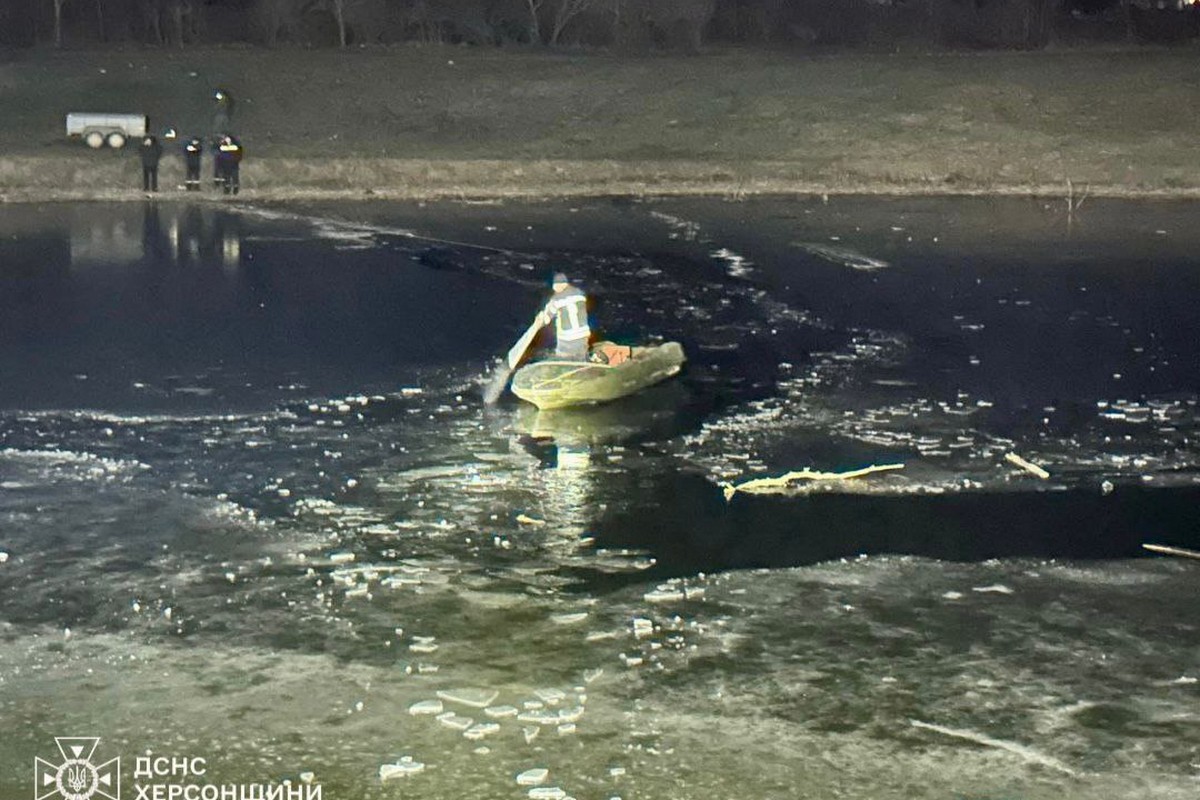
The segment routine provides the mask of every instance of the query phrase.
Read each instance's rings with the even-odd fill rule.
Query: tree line
[[[0,4],[0,46],[85,46],[123,41],[168,46],[246,42],[270,46],[289,44],[337,47],[406,42],[512,46],[575,46],[696,49],[709,42],[790,46],[900,46],[904,44],[1037,48],[1073,29],[1080,30],[1089,24],[1109,38],[1130,34],[1139,8],[1162,8],[1159,0],[790,0],[3,0]],[[1194,35],[1193,24],[1169,20],[1165,28],[1182,35]],[[1180,10],[1189,0],[1171,0],[1167,12]]]

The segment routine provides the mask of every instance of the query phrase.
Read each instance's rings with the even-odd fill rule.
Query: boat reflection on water
[[[678,380],[653,387],[635,396],[606,404],[543,410],[523,402],[514,419],[513,426],[517,432],[534,439],[553,440],[556,444],[571,447],[585,447],[601,445],[632,444],[669,439],[687,430],[698,416],[692,406],[690,395],[685,385]]]
[[[653,387],[636,396],[602,405],[546,410],[522,403],[513,418],[512,426],[522,447],[541,462],[541,467],[534,476],[537,493],[542,499],[541,513],[554,524],[554,531],[569,540],[584,541],[592,536],[600,514],[604,513],[607,498],[620,491],[613,485],[622,483],[628,476],[622,466],[624,449],[671,438],[683,432],[693,415],[686,386],[678,381]]]

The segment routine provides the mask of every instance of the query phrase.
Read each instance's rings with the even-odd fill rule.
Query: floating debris
[[[527,744],[532,743],[537,737],[540,732],[540,728],[535,726],[526,726],[522,728],[522,732],[524,739]]]
[[[1013,594],[1013,590],[1010,588],[1002,584],[994,584],[992,585],[977,587],[972,587],[972,591],[979,593],[994,593],[1010,595]]]
[[[1030,473],[1043,480],[1049,479],[1050,475],[1046,470],[1039,466],[1030,462],[1013,452],[1007,452],[1004,457],[1006,461]]]
[[[521,524],[539,527],[548,524],[545,520],[534,518],[522,513],[517,515],[516,521]]]
[[[910,724],[914,727],[940,733],[947,736],[968,740],[978,744],[1003,750],[1017,755],[1028,761],[1051,768],[1072,776],[1077,774],[1074,770],[1056,759],[1038,752],[1019,744],[996,739],[968,730],[949,728],[916,720],[910,720]]]
[[[864,468],[842,472],[822,472],[807,469],[785,473],[783,476],[752,479],[739,484],[724,483],[722,485],[726,502],[730,501],[736,492],[740,491],[750,493],[774,493],[787,491],[792,483],[798,481],[820,481],[853,479],[874,473],[903,469],[905,464],[886,464],[882,465],[872,465]]]
[[[1164,554],[1195,559],[1200,559],[1200,551],[1191,550],[1184,548],[1162,545],[1147,543],[1143,543],[1142,547],[1148,550]]]

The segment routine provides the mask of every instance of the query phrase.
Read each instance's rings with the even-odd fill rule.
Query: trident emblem
[[[49,800],[56,797],[62,800],[90,800],[95,797],[119,800],[120,789],[119,758],[115,758],[98,765],[92,763],[91,758],[99,742],[98,737],[56,737],[56,742],[63,761],[57,765],[40,758],[35,758],[35,785],[34,800]]]

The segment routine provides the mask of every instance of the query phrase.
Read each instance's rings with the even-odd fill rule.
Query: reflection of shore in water
[[[170,218],[168,230],[170,243],[169,256],[175,264],[219,264],[227,270],[234,270],[240,265],[242,236],[239,216],[191,205]]]
[[[147,203],[141,206],[125,206],[99,209],[89,206],[72,207],[68,212],[67,225],[72,266],[111,265],[127,265],[150,261],[156,263],[164,261],[177,265],[219,265],[228,271],[236,269],[242,261],[242,224],[238,215],[193,204],[182,205]]]

